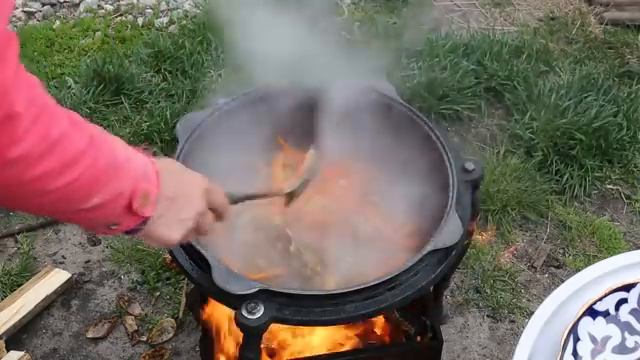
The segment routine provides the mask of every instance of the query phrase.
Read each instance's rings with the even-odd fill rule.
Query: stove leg
[[[235,322],[243,335],[243,339],[239,349],[239,360],[261,360],[262,346],[262,339],[270,324],[270,319],[262,303],[255,301],[251,301],[242,305],[242,309],[235,312]]]
[[[239,353],[239,360],[261,360],[261,352],[262,334],[256,334],[244,332],[243,335],[243,340],[240,346]]]
[[[432,294],[432,304],[430,317],[435,320],[437,324],[442,325],[446,324],[449,319],[450,314],[447,307],[445,303],[445,296],[446,290],[450,287],[452,280],[452,276],[448,276],[442,280],[433,287]]]
[[[257,326],[254,326],[236,321],[239,328],[243,334],[243,339],[239,349],[239,360],[261,360],[262,348],[261,349],[263,335],[266,331],[268,327],[261,324]]]
[[[434,360],[441,360],[444,346],[444,341],[440,325],[432,324],[432,341]]]
[[[452,282],[454,274],[453,271],[434,285],[431,295],[431,303],[430,318],[433,320],[438,322],[438,324],[443,325],[448,322],[450,315],[445,303],[445,294]],[[462,251],[466,254],[471,242],[469,238],[465,242],[464,248]],[[453,269],[457,269],[462,261],[463,256],[460,256],[456,263],[452,267]]]

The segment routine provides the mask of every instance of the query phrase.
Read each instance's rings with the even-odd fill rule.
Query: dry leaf
[[[127,315],[122,317],[122,322],[126,332],[133,344],[134,345],[140,342],[139,330],[137,325],[136,318],[133,316]]]
[[[160,344],[165,342],[171,339],[175,334],[177,326],[175,320],[171,318],[167,318],[162,320],[155,325],[149,334],[147,339],[149,344],[154,345]]]
[[[129,303],[130,299],[129,295],[122,293],[118,293],[116,296],[116,300],[120,308],[121,308],[125,311]]]
[[[164,346],[160,346],[158,347],[150,350],[142,354],[140,360],[167,360],[169,359],[171,354],[170,349]]]
[[[170,254],[167,253],[163,255],[163,261],[165,265],[166,266],[170,269],[174,270],[175,271],[179,271],[179,268],[177,264]]]
[[[133,300],[129,303],[129,304],[126,310],[129,314],[133,316],[138,317],[143,316],[144,312],[140,305],[137,301]]]
[[[93,324],[87,329],[86,333],[86,337],[90,339],[101,339],[105,338],[110,335],[116,325],[118,321],[118,317],[112,317],[112,318],[100,320]]]
[[[143,316],[144,312],[140,305],[137,301],[126,294],[121,293],[116,296],[117,303],[120,307],[131,315],[138,317]]]

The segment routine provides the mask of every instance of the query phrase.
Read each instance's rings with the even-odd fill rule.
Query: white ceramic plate
[[[587,268],[572,277],[551,293],[540,306],[529,321],[520,339],[513,357],[514,360],[553,360],[558,359],[561,351],[563,337],[575,320],[584,310],[585,306],[591,303],[596,298],[621,284],[635,281],[640,278],[640,251],[632,251],[606,259]]]

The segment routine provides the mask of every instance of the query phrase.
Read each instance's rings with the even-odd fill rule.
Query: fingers
[[[215,215],[215,220],[221,221],[225,219],[230,206],[229,202],[224,191],[219,187],[211,183],[207,189],[206,197],[208,209]]]
[[[218,186],[211,183],[206,177],[191,170],[174,160],[166,158],[156,158],[156,164],[159,176],[159,188],[156,209],[143,230],[138,234],[144,241],[153,246],[170,248],[210,234],[215,227],[215,222],[223,220],[229,209],[229,203],[223,190]]]
[[[199,236],[204,236],[208,235],[212,228],[216,220],[216,216],[210,211],[206,211],[203,215],[201,215],[197,222],[195,230],[195,234]]]

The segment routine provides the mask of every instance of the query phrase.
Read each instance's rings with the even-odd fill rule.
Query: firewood
[[[31,356],[27,353],[25,352],[15,351],[11,351],[0,360],[32,360]]]
[[[551,246],[547,244],[541,244],[537,251],[535,256],[535,260],[533,263],[533,267],[536,269],[540,269],[544,263],[550,252],[551,248]]]
[[[48,265],[25,284],[9,296],[0,303],[0,338],[5,338],[14,333],[48,305],[65,289],[71,284],[71,274],[63,270]]]

